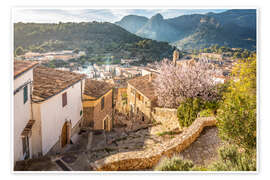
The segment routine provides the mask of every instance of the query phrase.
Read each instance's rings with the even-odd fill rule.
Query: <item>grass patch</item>
[[[156,134],[159,136],[163,136],[168,135],[172,136],[173,135],[180,134],[182,132],[180,131],[166,131],[162,132]],[[173,136],[173,137],[174,137],[175,136]]]

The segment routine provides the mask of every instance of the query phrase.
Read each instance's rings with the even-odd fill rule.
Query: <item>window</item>
[[[103,129],[106,130],[107,130],[107,119],[105,119],[103,123],[104,123],[103,126],[104,126]]]
[[[65,107],[67,104],[67,93],[66,92],[62,94],[62,107]]]
[[[105,109],[104,108],[104,97],[102,97],[101,102],[101,110]]]
[[[26,85],[23,89],[23,98],[24,104],[27,102],[28,98],[28,85]]]

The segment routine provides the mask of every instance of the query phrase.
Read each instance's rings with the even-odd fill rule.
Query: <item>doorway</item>
[[[65,122],[62,128],[61,137],[61,147],[63,147],[67,144],[69,143],[70,137],[69,138],[70,134],[70,127],[69,122]]]

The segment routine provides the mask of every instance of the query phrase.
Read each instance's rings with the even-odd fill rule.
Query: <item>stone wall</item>
[[[151,120],[151,102],[148,98],[138,91],[133,87],[129,84],[128,83],[127,94],[128,100],[127,98],[128,106],[127,104],[128,111],[133,113],[136,114],[139,112],[143,113],[144,118],[147,119]],[[138,98],[138,95],[142,96],[144,98],[140,99]]]
[[[154,121],[159,122],[162,124],[163,131],[169,131],[174,130],[178,128],[180,129],[180,128],[177,116],[177,109],[163,108],[154,107],[152,113],[152,117]]]
[[[188,127],[185,131],[174,138],[151,148],[146,149],[142,151],[137,151],[118,153],[96,161],[90,165],[94,170],[101,171],[138,170],[153,168],[159,161],[162,156],[170,157],[176,153],[178,153],[182,151],[186,148],[193,142],[195,141],[202,131],[204,127],[209,126],[216,126],[216,121],[214,117],[204,117],[202,118],[198,118],[194,121],[192,125]]]
[[[126,103],[125,100],[123,98],[124,95],[128,96],[127,95],[127,88],[117,88],[116,102],[115,106],[115,110],[116,110],[121,113],[126,114],[128,113],[127,106],[127,96],[126,99]]]
[[[113,111],[112,101],[113,103],[112,94],[112,90],[107,93],[107,94],[103,96],[96,100],[84,100],[83,107],[84,113],[83,111],[84,117],[84,126],[89,126],[93,124],[94,129],[96,130],[100,130],[104,129],[103,124],[104,126],[104,120],[108,115],[111,119]],[[101,103],[102,97],[104,97],[104,107],[105,108],[101,109]]]
[[[83,126],[85,127],[89,126],[93,126],[94,122],[93,117],[93,113],[94,107],[85,107],[84,105],[83,110],[83,119],[84,117]]]

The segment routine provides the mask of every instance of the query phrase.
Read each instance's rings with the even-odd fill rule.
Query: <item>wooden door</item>
[[[67,137],[68,134],[67,129],[68,131],[67,126],[67,122],[65,122],[62,128],[61,139],[61,147],[64,147],[67,143],[68,138]]]

